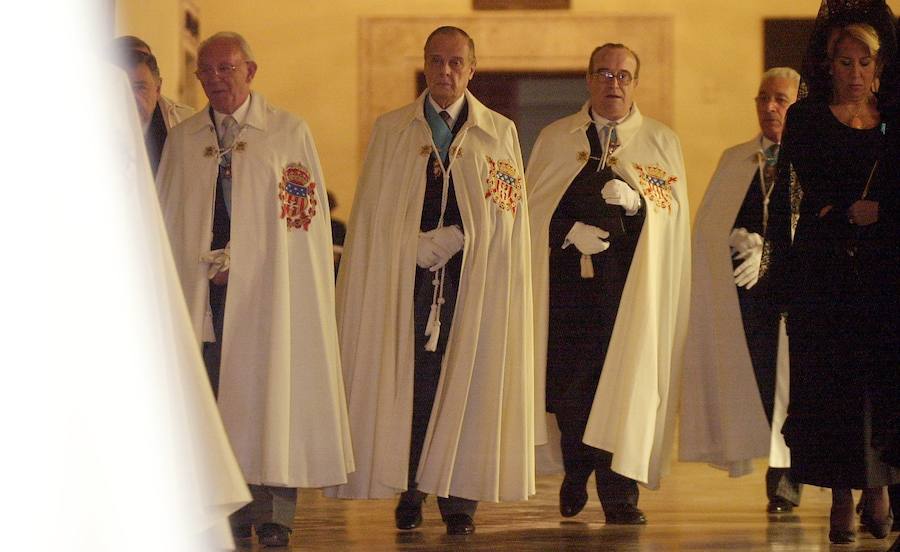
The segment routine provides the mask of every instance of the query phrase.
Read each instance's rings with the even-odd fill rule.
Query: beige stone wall
[[[116,35],[134,35],[143,39],[151,46],[160,66],[163,83],[163,94],[172,97],[178,97],[177,85],[179,80],[181,63],[180,44],[181,14],[179,0],[116,0]]]
[[[407,35],[387,36],[408,56],[399,61],[378,51],[363,50],[364,33],[374,19],[430,20],[443,17],[466,23],[476,18],[479,30],[489,24],[492,33],[478,30],[477,50],[501,52],[519,29],[529,33],[523,37],[557,50],[571,43],[570,26],[558,24],[559,19],[615,18],[618,36],[632,37],[656,31],[656,27],[632,29],[645,17],[668,20],[672,51],[637,52],[642,55],[642,86],[637,96],[654,88],[648,78],[655,74],[661,77],[672,111],[658,114],[680,134],[685,154],[692,206],[695,212],[722,149],[751,137],[757,131],[752,99],[763,68],[763,17],[813,17],[820,0],[757,0],[750,2],[723,0],[572,0],[572,10],[545,12],[546,24],[524,27],[513,23],[542,15],[523,12],[473,12],[470,0],[302,0],[267,0],[263,2],[196,0],[201,16],[201,35],[223,30],[241,31],[253,45],[260,68],[255,86],[274,103],[307,119],[315,135],[329,188],[336,192],[342,205],[337,215],[347,217],[362,158],[361,145],[368,140],[367,104],[382,106],[384,95],[361,85],[399,65],[416,66],[416,44],[424,38]],[[179,3],[172,0],[117,0],[124,6],[133,6],[119,27],[152,36],[154,49],[166,55],[164,66],[169,67],[169,40],[172,52],[177,52],[177,32],[168,30]],[[400,96],[411,99],[415,88],[399,81],[389,103],[402,103]],[[528,56],[535,56],[535,69],[541,68],[540,53],[530,51],[515,60],[515,67],[529,67]],[[598,24],[596,43],[608,41],[611,26]],[[642,44],[660,44],[645,36]],[[890,1],[896,11],[899,0]]]

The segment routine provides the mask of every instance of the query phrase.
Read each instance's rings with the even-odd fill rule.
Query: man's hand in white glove
[[[453,225],[435,229],[424,233],[420,233],[417,252],[417,265],[422,268],[428,268],[433,272],[438,270],[442,267],[457,253],[463,248],[465,239],[464,235],[457,225]]]
[[[566,237],[562,246],[563,250],[573,244],[584,255],[593,255],[604,251],[610,247],[609,241],[603,241],[609,237],[609,233],[601,228],[589,225],[579,222],[575,222]]]
[[[613,179],[606,182],[600,193],[607,204],[618,205],[623,207],[627,216],[633,216],[639,211],[641,204],[640,195],[625,182],[619,179]]]
[[[750,289],[757,283],[762,259],[763,241],[762,237],[756,233],[750,233],[744,228],[735,228],[728,239],[733,258],[744,261],[733,271],[734,281],[737,286]]]
[[[763,240],[759,234],[748,232],[745,228],[742,227],[733,229],[729,237],[729,245],[731,249],[732,255],[743,253],[752,248],[762,246]]]

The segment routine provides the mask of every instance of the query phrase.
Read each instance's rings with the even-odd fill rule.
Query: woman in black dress
[[[892,205],[897,182],[890,182],[883,168],[886,124],[879,109],[878,77],[896,49],[892,15],[884,2],[841,2],[842,11],[834,9],[836,2],[826,2],[821,13],[806,59],[820,60],[804,71],[810,95],[789,110],[779,164],[779,198],[773,199],[772,269],[783,284],[790,348],[791,373],[789,415],[782,431],[791,450],[791,476],[794,481],[832,488],[830,541],[843,544],[855,540],[854,510],[851,489],[862,489],[862,518],[869,532],[882,539],[890,531],[891,521],[886,486],[900,481],[900,470],[884,462],[881,448],[890,425],[888,413],[898,399],[884,383],[896,377],[897,328],[892,322],[898,309],[897,276],[898,269],[897,240],[892,229],[894,213],[883,212],[881,205]],[[785,211],[792,200],[799,215],[791,244],[791,218]],[[874,12],[856,10],[860,4],[879,4]]]

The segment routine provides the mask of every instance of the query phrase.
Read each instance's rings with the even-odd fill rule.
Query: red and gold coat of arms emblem
[[[286,220],[288,230],[298,228],[308,231],[309,226],[317,211],[316,183],[311,181],[311,172],[300,163],[287,165],[283,170],[282,178],[278,186],[278,196],[281,206],[280,218]]]
[[[489,172],[486,182],[488,189],[484,198],[490,198],[500,209],[510,211],[514,216],[522,196],[522,178],[518,174],[517,168],[508,160],[495,161],[489,156],[485,156],[489,166]]]
[[[669,175],[666,170],[656,165],[651,165],[644,167],[636,163],[632,163],[639,176],[643,195],[649,200],[654,202],[657,206],[671,212],[671,208],[673,200],[672,193],[673,186],[677,181],[677,176]]]

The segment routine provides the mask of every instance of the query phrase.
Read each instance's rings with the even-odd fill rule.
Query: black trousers
[[[219,286],[209,282],[209,297],[214,333],[216,341],[212,343],[208,342],[203,344],[203,357],[210,383],[215,397],[217,397],[220,375],[224,315],[227,292],[227,284]]]
[[[794,482],[790,476],[790,468],[778,468],[768,467],[766,474],[766,491],[768,500],[781,499],[788,501],[795,506],[799,506],[800,502],[802,488],[802,484]]]
[[[611,471],[612,453],[592,447],[582,442],[583,435],[588,419],[589,410],[580,406],[571,408],[559,408],[555,411],[558,426],[561,433],[561,446],[565,471],[565,485],[585,487],[591,472],[595,474],[597,493],[604,511],[610,506],[624,504],[638,505],[639,491],[636,481]]]
[[[759,393],[770,428],[772,423],[774,408],[777,372],[777,358],[779,335],[780,313],[771,300],[765,289],[751,289],[737,288],[744,332]],[[768,500],[783,499],[796,506],[800,503],[802,485],[793,481],[790,477],[790,468],[768,468],[766,475],[766,491]]]
[[[435,352],[425,351],[425,345],[428,339],[424,334],[430,313],[433,296],[433,286],[431,282],[436,276],[426,269],[418,268],[416,276],[416,295],[414,301],[415,361],[414,374],[413,411],[411,424],[411,441],[408,474],[408,490],[401,495],[401,501],[416,504],[422,503],[427,494],[417,490],[416,476],[438,384],[440,377],[442,360],[446,349],[454,313],[461,265],[461,255],[456,255],[447,265],[443,290],[445,302],[442,307],[440,318],[441,323],[440,336]],[[478,502],[474,500],[451,496],[437,498],[442,517],[461,513],[474,516]]]

